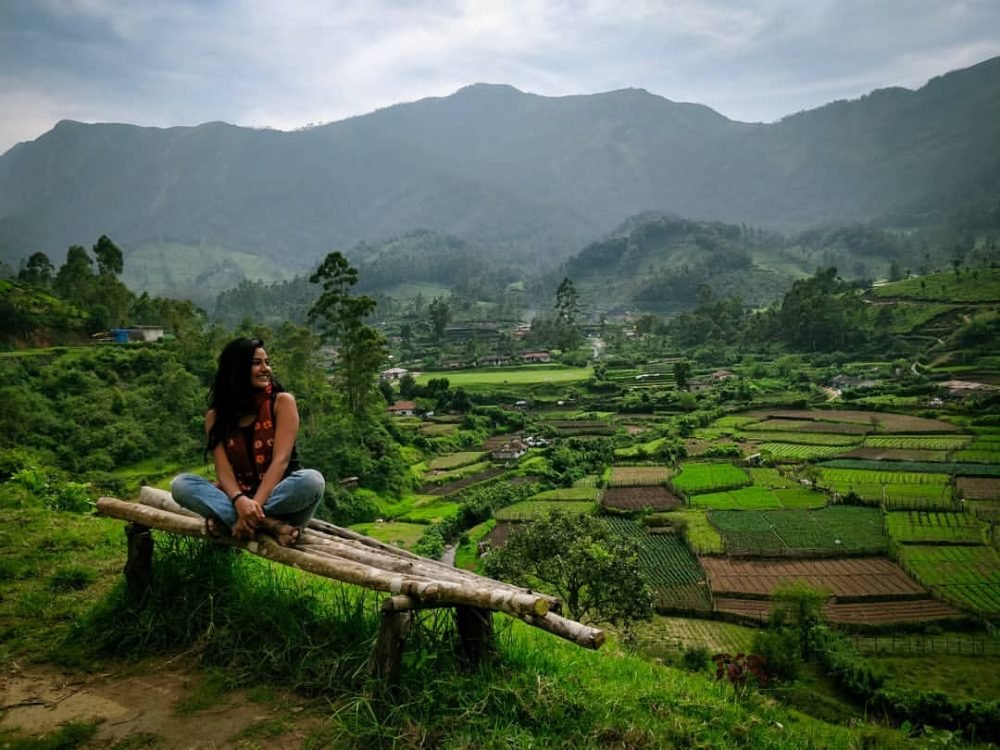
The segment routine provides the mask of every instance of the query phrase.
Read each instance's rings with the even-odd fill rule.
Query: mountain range
[[[694,219],[790,231],[834,223],[873,222],[892,227],[915,227],[958,211],[997,206],[1000,195],[1000,57],[934,78],[918,90],[892,88],[788,116],[773,124],[737,123],[702,105],[674,102],[637,88],[580,96],[542,97],[504,85],[474,84],[448,96],[392,106],[369,114],[293,132],[243,128],[217,122],[191,127],[156,128],[63,121],[35,141],[19,144],[0,156],[0,260],[15,266],[23,256],[40,249],[59,259],[70,244],[87,244],[107,233],[126,251],[126,265],[159,252],[159,263],[180,249],[221,262],[235,252],[259,258],[261,275],[287,276],[310,268],[327,252],[425,229],[456,236],[484,253],[536,267],[553,268],[639,212],[654,211]]]

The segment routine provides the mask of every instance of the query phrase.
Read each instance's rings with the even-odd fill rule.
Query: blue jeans
[[[264,514],[298,527],[305,526],[312,517],[323,497],[325,481],[321,473],[312,469],[296,470],[277,484],[263,507]],[[176,502],[206,518],[217,518],[231,529],[237,523],[238,515],[227,495],[209,480],[194,474],[181,474],[174,478],[171,484],[171,492]]]

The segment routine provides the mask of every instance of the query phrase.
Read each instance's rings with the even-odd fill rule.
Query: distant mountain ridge
[[[89,242],[105,232],[124,248],[171,243],[254,253],[294,271],[307,269],[326,252],[423,228],[460,237],[499,255],[529,263],[554,265],[635,213],[654,210],[697,219],[796,229],[820,224],[885,219],[900,224],[919,222],[931,212],[961,209],[968,200],[991,201],[1000,196],[1000,57],[934,79],[917,91],[885,88],[854,101],[840,101],[769,124],[736,123],[702,105],[676,103],[639,89],[553,98],[523,93],[507,85],[475,84],[444,98],[425,99],[297,132],[247,129],[221,123],[161,129],[115,124],[88,125],[65,121],[33,142],[17,145],[0,158],[0,259],[12,263],[40,248],[59,258],[69,244]]]

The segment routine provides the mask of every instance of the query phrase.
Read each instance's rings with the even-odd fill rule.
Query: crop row
[[[827,495],[800,488],[782,489],[773,489],[753,486],[729,491],[696,495],[691,498],[691,506],[709,509],[740,509],[744,510],[794,508],[822,508],[827,502]]]
[[[784,459],[795,459],[803,461],[820,458],[827,458],[835,456],[844,452],[844,447],[836,446],[812,445],[804,445],[791,443],[765,442],[757,445],[758,450],[775,458]]]
[[[899,559],[903,567],[922,583],[949,600],[977,611],[992,615],[1000,613],[1000,557],[995,550],[986,546],[905,545],[899,548]]]
[[[950,476],[943,473],[919,472],[911,472],[900,466],[899,470],[873,469],[858,467],[844,467],[845,463],[862,463],[877,466],[885,462],[868,461],[839,460],[823,464],[821,468],[821,476],[824,481],[834,485],[869,484],[919,484],[944,486],[950,484]],[[901,462],[893,462],[894,469]]]
[[[636,467],[622,466],[614,466],[611,471],[611,475],[608,481],[608,485],[613,487],[642,486],[656,485],[664,483],[671,476],[671,470],[664,466],[640,466]]]
[[[965,435],[870,435],[862,442],[862,447],[888,448],[912,450],[936,450],[947,451],[959,449],[969,443],[972,437]]]
[[[969,513],[903,511],[886,513],[886,526],[889,536],[893,541],[903,543],[943,543],[978,544],[983,542],[983,526]]]
[[[1000,476],[1000,463],[974,463],[927,461],[892,461],[892,473],[916,476],[923,474],[938,475],[942,474],[976,476]],[[843,458],[823,462],[823,468],[885,473],[885,462],[876,460]],[[920,479],[894,480],[895,481],[925,481]]]
[[[758,441],[763,440],[776,443],[791,443],[803,445],[826,446],[839,446],[843,447],[857,445],[861,439],[858,435],[827,433],[818,433],[795,431],[784,432],[780,431],[761,431],[743,433],[744,438]]]

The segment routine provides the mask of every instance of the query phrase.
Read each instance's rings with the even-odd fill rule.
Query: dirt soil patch
[[[252,702],[243,690],[227,692],[202,710],[185,713],[178,709],[203,680],[202,675],[159,664],[145,663],[141,669],[132,664],[127,674],[85,674],[67,673],[50,666],[20,666],[0,675],[0,729],[31,737],[49,734],[68,721],[99,722],[97,734],[86,746],[96,748],[110,747],[126,742],[129,747],[206,748],[301,748],[309,731],[319,726],[321,718],[305,711],[305,702],[299,704],[294,696],[284,695],[267,702]],[[254,727],[266,724],[275,725],[278,720],[287,720],[287,728],[277,732],[254,731]]]
[[[682,501],[666,488],[661,486],[640,486],[638,487],[613,487],[606,489],[602,497],[602,506],[623,510],[636,511],[647,508],[657,511],[666,511],[680,506]]]

